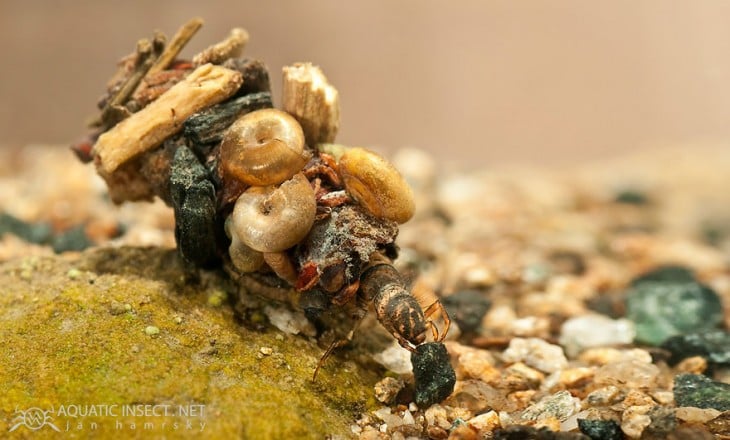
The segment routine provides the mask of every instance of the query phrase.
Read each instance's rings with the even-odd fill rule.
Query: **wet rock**
[[[686,358],[696,356],[700,356],[704,358],[709,362],[720,364],[730,364],[730,332],[722,330],[713,330],[704,332],[673,336],[668,339],[662,344],[662,348],[669,350],[672,354],[669,360],[670,365],[674,365]]]
[[[411,361],[413,365],[413,372],[415,379],[415,402],[420,408],[425,408],[435,403],[442,401],[452,393],[456,380],[455,373],[450,363],[449,356],[445,346],[441,343],[429,343],[421,344],[411,356]]]
[[[633,281],[626,297],[627,317],[636,324],[636,341],[652,345],[659,345],[668,338],[682,333],[698,332],[715,328],[722,322],[722,306],[719,296],[710,288],[691,279],[691,272],[681,267],[663,267],[640,277]]]
[[[593,440],[622,440],[624,437],[620,426],[616,421],[610,420],[598,420],[578,419],[578,424],[580,431],[588,436]]]
[[[730,384],[714,381],[702,375],[688,374],[681,374],[675,377],[674,384],[674,395],[677,406],[682,407],[712,408],[722,411],[726,411],[730,410]]]
[[[485,297],[484,293],[476,290],[463,290],[442,299],[442,302],[452,320],[456,322],[460,330],[464,333],[476,332],[479,328],[483,318],[492,303]]]

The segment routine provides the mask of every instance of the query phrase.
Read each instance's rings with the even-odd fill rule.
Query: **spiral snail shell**
[[[316,204],[314,192],[310,184],[304,175],[300,173],[278,186],[252,187],[243,192],[236,202],[231,217],[231,233],[245,245],[259,252],[279,252],[289,248],[301,241],[307,234],[312,227],[316,211]]]
[[[251,186],[265,186],[278,184],[290,178],[304,167],[311,155],[304,147],[304,135],[300,124],[289,114],[280,110],[270,108],[250,112],[240,118],[230,126],[223,138],[220,149],[220,168],[222,176],[236,179]]]
[[[411,188],[395,167],[381,156],[371,151],[359,147],[346,150],[341,156],[338,163],[340,175],[343,179],[346,191],[363,207],[369,212],[377,217],[392,220],[398,223],[404,223],[412,217],[415,211],[415,202]]]

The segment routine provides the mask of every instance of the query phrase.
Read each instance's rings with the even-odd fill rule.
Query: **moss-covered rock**
[[[312,339],[284,334],[269,326],[260,331],[237,322],[232,307],[219,299],[236,291],[224,276],[208,273],[194,279],[186,274],[174,250],[123,248],[90,251],[76,258],[32,258],[0,264],[0,339],[3,347],[0,359],[0,432],[4,435],[21,420],[16,417],[29,408],[49,409],[53,424],[71,438],[104,437],[189,437],[195,433],[197,438],[322,438],[327,434],[346,434],[359,413],[373,405],[372,390],[376,375],[341,357],[330,358],[314,383],[310,380],[322,351]],[[90,411],[89,405],[105,406],[115,414],[71,417],[72,406]],[[48,423],[32,434],[33,438],[57,435]],[[22,437],[31,435],[29,419],[11,432]],[[179,406],[199,412],[194,416],[181,416]],[[157,408],[156,414],[140,415],[144,408]],[[123,414],[129,408],[135,408],[136,414]]]

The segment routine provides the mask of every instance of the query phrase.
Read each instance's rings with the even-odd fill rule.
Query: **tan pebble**
[[[656,365],[635,360],[619,361],[607,364],[597,369],[594,378],[597,385],[619,385],[636,389],[649,389],[654,387],[660,371]]]
[[[492,410],[474,417],[469,420],[468,423],[479,432],[479,435],[484,436],[488,434],[501,427],[499,414]]]
[[[501,385],[513,390],[522,389],[535,389],[542,383],[545,378],[544,374],[537,370],[528,366],[521,362],[518,362],[504,369]]]
[[[451,440],[477,440],[478,436],[476,431],[467,424],[461,424],[451,430],[448,439]]]
[[[438,404],[434,404],[425,411],[425,416],[426,420],[429,425],[436,426],[440,427],[444,429],[449,429],[451,425],[447,418],[447,414],[446,409],[442,406]]]
[[[586,398],[586,402],[591,406],[606,406],[611,405],[623,400],[624,396],[618,387],[611,385],[594,390]]]
[[[273,353],[273,349],[270,347],[261,346],[259,350],[261,354],[262,354],[266,356],[270,355]]]
[[[648,395],[638,390],[630,390],[622,402],[625,407],[636,406],[652,406],[657,403]]]
[[[426,431],[429,439],[440,440],[448,438],[448,431],[440,426],[429,426]]]
[[[674,401],[674,395],[673,391],[667,390],[653,390],[650,394],[653,399],[658,403],[664,405],[671,405]]]
[[[680,407],[675,409],[675,415],[678,419],[687,423],[691,423],[704,424],[720,415],[720,411],[713,408],[704,409],[693,407]]]
[[[634,406],[626,408],[622,416],[621,428],[625,435],[631,438],[640,438],[645,428],[651,424],[651,418],[647,415],[653,406],[650,405],[645,405],[641,406]]]
[[[707,367],[707,360],[700,356],[695,356],[684,359],[676,366],[677,371],[683,373],[702,374],[706,371]]]
[[[522,410],[528,407],[532,402],[533,398],[537,392],[536,390],[522,390],[511,393],[507,396],[507,400],[511,403],[515,405],[516,409]]]
[[[495,361],[493,356],[486,350],[479,350],[471,349],[458,356],[456,367],[457,374],[463,378],[468,378],[479,379],[487,383],[491,383],[497,380],[500,376],[500,372],[494,365]]]
[[[587,367],[580,367],[578,368],[573,368],[562,370],[559,374],[559,383],[567,388],[574,388],[583,386],[593,378],[595,369]]]
[[[395,400],[399,392],[404,388],[405,384],[403,380],[390,377],[385,377],[385,378],[376,383],[374,387],[375,398],[382,403],[387,404],[392,404]]]
[[[620,350],[612,348],[590,348],[581,353],[578,358],[581,361],[590,365],[604,365],[608,363],[613,362],[620,358],[621,354]]]
[[[560,431],[561,424],[560,420],[554,417],[548,417],[543,419],[536,421],[534,427],[537,429],[546,428],[551,431],[558,432]]]

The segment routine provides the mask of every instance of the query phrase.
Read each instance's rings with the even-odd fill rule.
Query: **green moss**
[[[118,416],[81,418],[55,417],[54,423],[64,431],[67,421],[87,423],[80,431],[63,432],[67,437],[165,435],[170,438],[189,436],[190,430],[171,430],[172,423],[206,422],[201,438],[322,438],[327,434],[346,434],[360,412],[375,405],[371,387],[378,378],[358,365],[333,356],[313,384],[310,379],[322,350],[305,338],[283,335],[271,327],[259,333],[238,325],[228,304],[211,305],[210,297],[224,298],[232,293],[230,284],[221,276],[206,277],[204,286],[188,281],[173,251],[149,249],[113,249],[84,253],[77,262],[54,258],[35,260],[30,279],[21,279],[23,262],[9,262],[0,266],[0,339],[6,349],[0,365],[0,432],[6,433],[16,408],[40,407],[45,409],[72,404],[127,405],[137,403],[178,405],[201,404],[206,406],[203,418]],[[131,304],[131,310],[116,314],[110,312],[112,303]],[[45,426],[32,437],[52,436],[55,432]],[[257,356],[262,345],[274,349],[270,356]],[[159,327],[159,334],[148,336],[144,330],[148,326]],[[30,431],[22,425],[15,433],[26,437]],[[154,430],[141,431],[145,422],[155,423]],[[79,269],[78,277],[67,277],[71,267]],[[88,425],[94,420],[98,425],[93,434]],[[130,429],[133,422],[139,430]]]

